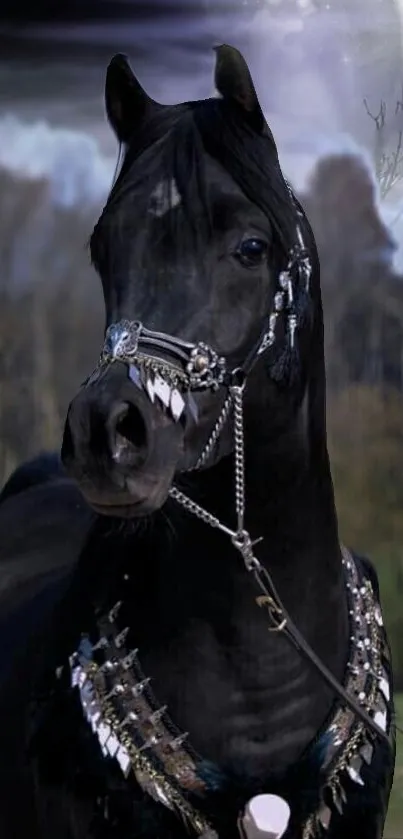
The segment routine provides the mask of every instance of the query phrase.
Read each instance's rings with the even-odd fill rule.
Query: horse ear
[[[134,131],[142,122],[147,112],[157,105],[144,90],[133,73],[126,56],[118,53],[111,60],[107,69],[105,85],[105,103],[108,120],[117,138],[120,143],[128,143]]]
[[[235,47],[224,44],[213,48],[216,52],[215,85],[217,90],[225,100],[235,102],[242,107],[245,115],[254,128],[259,131],[264,130],[266,124],[264,116],[259,103],[249,69],[243,56]]]

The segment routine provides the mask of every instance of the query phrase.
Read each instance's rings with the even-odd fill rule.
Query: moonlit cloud
[[[3,93],[3,106],[21,117],[35,119],[36,115],[60,125],[90,132],[108,152],[116,147],[105,123],[102,101],[105,65],[115,51],[127,51],[135,71],[151,96],[166,104],[208,96],[213,92],[213,45],[225,41],[239,47],[249,63],[261,103],[277,139],[282,159],[296,178],[304,177],[313,159],[331,144],[340,148],[358,145],[370,150],[373,142],[373,126],[363,106],[364,96],[375,110],[384,98],[392,110],[401,85],[402,55],[400,33],[400,12],[394,0],[253,0],[148,0],[139,4],[138,0],[97,0],[97,4],[84,0],[79,4],[81,20],[59,23],[55,19],[18,29],[20,42],[24,35],[24,50],[29,54],[36,48],[46,57],[46,49],[53,51],[52,72],[47,74],[46,64],[32,63],[25,72],[23,61],[13,63],[9,100]],[[10,69],[0,60],[0,83]],[[59,49],[66,62],[54,59]],[[11,24],[6,28],[11,38]],[[86,9],[88,20],[82,18]]]

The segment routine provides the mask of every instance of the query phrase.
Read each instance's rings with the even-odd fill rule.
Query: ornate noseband
[[[107,330],[100,362],[108,363],[118,360],[125,362],[141,363],[149,360],[156,367],[163,365],[171,369],[177,383],[181,382],[192,390],[197,390],[209,388],[215,390],[221,385],[225,383],[226,373],[226,361],[207,345],[203,343],[194,344],[161,332],[154,332],[145,328],[140,322],[123,320],[116,324],[112,324]],[[162,351],[163,357],[154,354]]]

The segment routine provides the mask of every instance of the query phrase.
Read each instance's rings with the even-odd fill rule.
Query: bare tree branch
[[[388,149],[387,132],[387,106],[385,101],[381,100],[378,114],[372,113],[365,98],[363,102],[368,116],[373,120],[375,127],[374,159],[376,176],[379,183],[381,198],[385,198],[399,181],[403,180],[403,127],[398,133],[395,150],[391,151]],[[395,117],[403,112],[403,83],[402,86],[401,96],[397,101],[395,107]]]

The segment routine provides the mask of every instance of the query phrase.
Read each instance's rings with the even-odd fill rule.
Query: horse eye
[[[241,262],[246,265],[252,266],[260,264],[266,255],[268,246],[266,242],[258,238],[250,238],[243,241],[240,245],[236,253],[236,255]]]

